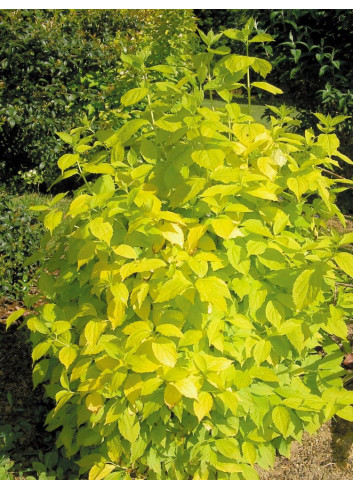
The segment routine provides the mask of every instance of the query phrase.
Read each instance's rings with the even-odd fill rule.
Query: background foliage
[[[281,88],[285,93],[285,104],[295,106],[303,128],[311,127],[315,122],[314,112],[320,112],[334,116],[340,114],[350,116],[353,112],[353,89],[352,85],[353,71],[351,56],[353,49],[353,10],[345,9],[322,10],[318,9],[291,9],[273,10],[269,9],[253,10],[195,10],[199,26],[216,29],[242,26],[250,16],[254,16],[257,26],[258,32],[266,32],[272,35],[275,42],[259,46],[259,52],[265,52],[267,59],[272,63],[274,68],[267,79]],[[342,122],[337,128],[343,150],[349,155],[353,155],[353,126],[352,117]],[[353,194],[350,190],[338,199],[347,213],[353,213]],[[343,163],[341,174],[348,177],[352,177],[352,169]],[[231,40],[230,45],[237,45],[239,50],[240,43]],[[263,100],[272,102],[271,98],[265,95]]]
[[[122,91],[134,80],[128,79],[119,58],[122,52],[134,52],[145,45],[151,45],[155,62],[160,63],[170,55],[175,57],[192,49],[192,42],[188,39],[195,29],[192,11],[167,9],[163,10],[59,10],[0,10],[0,182],[7,187],[26,187],[29,180],[18,175],[19,171],[26,172],[31,169],[36,170],[36,182],[42,190],[47,189],[57,175],[55,163],[62,150],[62,143],[54,133],[81,124],[80,119],[85,115],[91,119],[99,114],[99,110],[117,108]]]

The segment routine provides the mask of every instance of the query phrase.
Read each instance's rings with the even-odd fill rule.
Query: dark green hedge
[[[19,189],[22,183],[31,182],[31,175],[21,178],[18,171],[24,173],[30,169],[36,169],[41,190],[46,190],[57,176],[56,162],[63,149],[63,144],[56,135],[56,131],[64,131],[82,125],[81,118],[86,117],[83,124],[91,124],[94,117],[96,126],[99,111],[119,107],[121,93],[127,89],[127,84],[133,82],[122,76],[121,52],[133,52],[147,44],[153,43],[153,55],[156,62],[162,62],[165,58],[181,49],[189,48],[188,35],[196,29],[191,10],[130,10],[124,9],[58,10],[0,10],[0,185],[7,190]]]

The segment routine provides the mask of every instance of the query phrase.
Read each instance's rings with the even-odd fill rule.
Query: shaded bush
[[[153,55],[158,63],[170,54],[176,54],[191,47],[187,36],[195,30],[191,11],[167,9],[163,12],[156,10],[59,10],[0,10],[0,181],[8,188],[25,184],[21,177],[10,179],[21,171],[36,169],[41,176],[41,187],[44,191],[57,176],[55,162],[62,151],[62,141],[58,139],[55,133],[76,125],[81,125],[80,119],[86,114],[91,120],[101,110],[118,107],[122,89],[126,90],[126,77],[118,82],[123,66],[119,59],[121,52],[134,52],[137,46],[154,41]]]
[[[37,264],[25,265],[25,261],[38,249],[43,230],[42,224],[38,220],[34,212],[28,210],[28,200],[14,199],[0,192],[0,297],[7,297],[20,300],[31,290],[36,272]],[[39,199],[34,198],[31,203]]]

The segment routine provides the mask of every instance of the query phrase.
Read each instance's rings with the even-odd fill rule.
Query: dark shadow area
[[[35,479],[66,479],[65,464],[69,465],[69,461],[62,461],[62,456],[55,447],[56,433],[45,431],[44,424],[47,414],[53,408],[52,401],[44,397],[44,386],[38,386],[34,391],[32,381],[32,370],[31,347],[27,330],[23,328],[13,325],[5,332],[5,318],[17,307],[17,303],[2,300],[0,304],[0,461],[11,460],[10,479],[24,479],[29,476]],[[60,463],[61,470],[57,470]]]

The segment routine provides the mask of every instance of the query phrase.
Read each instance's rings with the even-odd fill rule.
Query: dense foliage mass
[[[270,62],[257,57],[231,54],[227,47],[215,44],[223,34],[200,34],[208,50],[193,57],[194,69],[176,82],[167,78],[174,66],[150,64],[146,52],[124,56],[124,62],[139,71],[141,84],[120,97],[123,108],[145,100],[146,109],[134,111],[119,130],[107,129],[90,134],[80,127],[60,136],[73,148],[57,162],[65,178],[81,175],[84,181],[65,214],[56,208],[60,195],[43,210],[48,242],[62,223],[54,254],[47,252],[43,241],[40,290],[46,302],[28,322],[33,344],[34,383],[44,382],[56,406],[46,419],[50,430],[60,429],[57,442],[91,479],[147,478],[152,479],[256,479],[254,464],[267,468],[273,464],[276,451],[287,456],[292,440],[300,440],[304,431],[312,433],[335,414],[353,421],[353,395],[342,388],[341,350],[347,348],[345,320],[353,308],[353,294],[346,293],[342,282],[353,278],[353,258],[347,247],[353,240],[353,232],[342,237],[326,230],[326,221],[333,216],[345,221],[335,202],[336,181],[327,177],[340,160],[353,163],[339,151],[339,141],[333,130],[344,118],[318,116],[318,130],[306,130],[304,135],[293,134],[289,128],[294,122],[284,110],[273,107],[270,130],[253,120],[250,113],[244,114],[232,99],[232,90],[245,87],[250,101],[251,91],[261,89],[280,94],[280,90],[264,81],[252,81],[253,73],[265,78],[271,70]],[[228,29],[224,36],[244,43],[246,53],[252,45],[272,40],[267,34],[254,36],[252,20],[240,31]],[[223,111],[203,106],[205,91],[215,92],[226,101]]]
[[[168,56],[178,57],[182,52],[186,55],[193,48],[191,37],[195,29],[191,10],[127,10],[123,9],[99,10],[25,10],[0,10],[0,183],[9,190],[10,186],[20,189],[35,181],[45,191],[57,176],[56,161],[63,151],[63,145],[55,133],[77,125],[87,124],[103,110],[117,108],[120,97],[125,90],[136,83],[131,73],[125,73],[123,63],[117,61],[121,52],[134,52],[145,45],[152,45],[152,56],[156,64],[165,61]],[[27,170],[35,170],[35,174],[28,177]],[[100,126],[96,120],[96,129]]]
[[[295,106],[304,127],[309,127],[315,123],[314,112],[322,112],[326,114],[351,116],[353,108],[353,94],[351,81],[353,74],[351,55],[353,47],[353,10],[341,9],[321,10],[317,9],[245,10],[195,10],[199,25],[211,28],[227,28],[232,27],[231,23],[238,26],[243,24],[250,15],[255,16],[258,33],[269,32],[276,42],[269,44],[259,44],[259,53],[264,51],[273,64],[274,69],[269,76],[270,81],[286,91],[286,103]],[[351,117],[347,118],[337,125],[336,129],[344,151],[348,154],[353,154],[353,129]],[[352,201],[352,191],[346,193],[340,200],[348,214],[353,212]],[[343,165],[341,173],[351,178],[352,174],[350,166]],[[233,41],[233,46],[239,47],[239,43]]]
[[[28,200],[27,202],[17,198],[11,198],[7,195],[0,193],[0,297],[21,300],[28,294],[32,287],[37,268],[37,263],[25,264],[26,260],[38,249],[41,237],[43,234],[43,226],[38,220],[34,212],[28,211]]]

